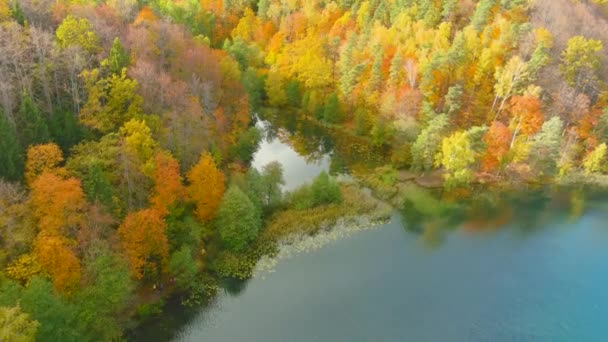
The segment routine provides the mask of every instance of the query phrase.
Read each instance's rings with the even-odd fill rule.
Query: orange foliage
[[[211,12],[219,16],[224,14],[223,9],[223,0],[201,0],[200,3],[203,10]]]
[[[538,132],[541,128],[544,120],[541,108],[541,103],[538,98],[530,95],[524,96],[515,96],[510,100],[511,104],[511,112],[513,117],[517,117],[521,123],[520,131],[526,136],[530,136]]]
[[[203,153],[199,161],[190,171],[187,175],[187,178],[190,183],[188,190],[189,198],[195,203],[196,207],[195,213],[200,220],[208,220],[214,217],[218,209],[225,190],[224,175],[217,168],[210,154],[208,153]]]
[[[68,246],[68,240],[54,235],[48,235],[40,234],[34,242],[34,249],[37,260],[44,270],[49,273],[57,290],[64,293],[68,293],[78,285],[81,276],[80,263],[73,251]]]
[[[151,267],[160,266],[162,270],[166,265],[169,249],[167,238],[165,234],[166,222],[164,221],[162,212],[154,209],[146,209],[129,214],[118,228],[118,233],[122,247],[128,259],[133,277],[137,279],[142,279],[146,269]],[[155,262],[160,262],[160,265]]]
[[[58,235],[62,236],[80,227],[83,221],[83,212],[86,207],[85,196],[79,180],[75,178],[64,179],[57,175],[49,172],[45,172],[36,179],[32,185],[31,198],[31,202],[33,209],[33,214],[37,220],[41,233],[48,235]]]
[[[30,146],[27,152],[27,158],[25,176],[27,183],[31,186],[35,179],[44,172],[50,172],[57,168],[59,164],[63,161],[63,154],[59,147],[56,144],[50,143],[46,144]]]
[[[143,22],[155,22],[158,20],[158,16],[154,13],[152,9],[147,6],[144,6],[140,11],[134,21],[134,25],[137,25]]]
[[[155,165],[152,174],[152,179],[154,183],[154,188],[150,198],[153,208],[165,215],[168,213],[168,209],[176,203],[185,197],[185,189],[183,185],[179,171],[179,164],[172,156],[166,153],[158,153],[155,158]]]
[[[510,130],[502,123],[498,121],[494,121],[484,137],[484,141],[487,147],[486,151],[482,159],[482,171],[489,172],[496,170],[499,165],[502,158],[509,150],[509,143],[511,136]]]

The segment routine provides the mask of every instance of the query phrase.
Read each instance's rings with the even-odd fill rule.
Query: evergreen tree
[[[125,50],[118,37],[115,37],[108,57],[108,63],[110,70],[113,74],[120,75],[122,69],[128,67],[129,63],[129,53]]]
[[[18,115],[18,131],[20,134],[20,140],[22,148],[26,148],[31,145],[38,144],[43,144],[51,141],[48,125],[41,111],[31,97],[25,92],[22,97]]]
[[[23,150],[18,142],[15,128],[8,120],[4,114],[0,110],[0,178],[3,178],[7,180],[14,181],[18,180],[22,177],[24,160],[23,162]]]
[[[99,163],[90,164],[88,171],[83,178],[83,189],[89,200],[93,202],[97,201],[98,202],[108,206],[112,205],[112,185]]]
[[[336,94],[332,93],[328,98],[325,104],[323,115],[323,120],[328,123],[338,123],[342,119],[342,115],[338,98]]]

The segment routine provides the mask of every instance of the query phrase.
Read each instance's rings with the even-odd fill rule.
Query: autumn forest
[[[0,341],[128,341],[141,323],[160,313],[170,300],[191,307],[203,304],[223,288],[223,279],[248,279],[259,257],[276,252],[277,242],[295,231],[315,233],[320,223],[346,215],[376,211],[381,204],[351,184],[339,183],[337,172],[321,173],[310,183],[286,191],[281,163],[271,162],[257,169],[250,164],[264,134],[260,120],[305,122],[340,137],[341,173],[349,173],[380,194],[399,182],[397,175],[407,173],[451,193],[464,194],[471,185],[515,188],[530,184],[569,184],[608,185],[608,46],[608,6],[605,0],[15,0],[0,0],[0,326]],[[297,136],[281,136],[304,154],[312,155],[319,144]]]

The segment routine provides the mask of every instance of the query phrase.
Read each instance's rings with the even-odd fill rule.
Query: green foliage
[[[323,122],[334,124],[340,122],[342,119],[342,111],[340,107],[340,103],[336,94],[332,93],[327,99],[325,103],[323,114]]]
[[[325,205],[341,203],[342,199],[341,189],[338,183],[324,171],[323,171],[314,179],[311,185],[303,185],[289,194],[289,199],[290,207],[299,210],[309,209]]]
[[[479,32],[481,32],[487,23],[492,12],[493,7],[496,5],[497,0],[480,0],[478,3],[474,13],[471,19],[471,25]]]
[[[245,193],[235,186],[231,186],[225,193],[218,211],[216,220],[216,224],[223,242],[229,250],[238,251],[243,250],[249,243],[255,239],[261,226],[261,220],[254,205]]]
[[[85,125],[104,133],[115,131],[126,122],[134,118],[141,117],[143,113],[142,109],[143,99],[137,92],[138,85],[137,81],[127,78],[125,69],[123,69],[119,75],[113,74],[105,78],[99,78],[99,69],[95,69],[90,72],[86,71],[82,74],[85,81],[85,87],[88,93],[88,98],[80,113],[81,122]]]
[[[166,220],[167,223],[166,234],[169,241],[171,251],[176,251],[184,246],[188,246],[192,250],[198,249],[204,236],[205,227],[204,224],[194,219],[191,213],[181,208],[177,208],[172,210]]]
[[[21,308],[26,312],[30,314],[31,318],[41,323],[36,337],[37,341],[47,342],[61,341],[72,342],[82,341],[82,336],[85,336],[84,332],[78,330],[78,325],[76,319],[76,311],[73,306],[68,303],[62,298],[55,294],[52,284],[48,280],[38,277],[34,277],[30,282],[23,292],[20,301]]]
[[[285,92],[289,106],[299,108],[302,102],[302,98],[300,82],[296,80],[291,80],[287,82],[285,88]]]
[[[51,139],[47,122],[39,108],[28,93],[24,93],[22,96],[18,114],[19,121],[18,122],[18,132],[21,145],[24,149],[31,145],[48,143]]]
[[[232,153],[237,160],[244,162],[248,162],[252,159],[255,152],[257,151],[259,143],[261,140],[261,134],[260,130],[256,127],[251,127],[239,136],[236,144],[232,149]]]
[[[50,134],[54,142],[66,153],[71,149],[71,147],[77,144],[85,138],[86,134],[84,127],[79,122],[77,116],[72,111],[58,109],[51,116],[49,123]]]
[[[311,186],[315,206],[323,205],[340,203],[342,199],[340,188],[337,182],[333,179],[325,172],[321,172],[313,182]]]
[[[39,324],[37,321],[32,321],[27,313],[22,313],[20,306],[10,308],[8,307],[0,307],[0,333],[0,341],[25,342],[34,342]]]
[[[248,95],[248,98],[251,111],[255,111],[260,109],[266,96],[264,86],[264,79],[254,68],[250,67],[245,70],[243,74],[242,79],[243,86]]]
[[[98,202],[107,206],[112,205],[112,193],[113,191],[112,186],[100,163],[89,164],[88,171],[82,181],[83,189],[90,202]]]
[[[129,65],[129,53],[125,49],[121,43],[119,38],[115,36],[107,61],[110,72],[117,75],[121,73],[123,68],[127,68]]]
[[[18,141],[15,127],[9,122],[7,117],[0,110],[0,151],[2,151],[0,154],[0,179],[2,178],[11,181],[17,181],[22,177],[24,169],[24,153]]]
[[[123,324],[121,318],[124,311],[128,306],[134,289],[134,285],[130,277],[129,269],[126,261],[117,255],[105,246],[98,244],[91,248],[93,256],[86,261],[86,274],[90,284],[76,294],[74,300],[77,312],[77,325],[83,333],[80,338],[84,340],[95,341],[95,340],[106,341],[117,340],[122,336]]]
[[[366,109],[362,107],[358,107],[355,111],[354,116],[355,130],[355,134],[362,136],[367,135],[370,131],[372,126],[371,121],[371,115]]]
[[[376,121],[376,122],[371,131],[372,146],[381,147],[388,145],[390,145],[393,138],[395,134],[395,130],[393,124],[385,121],[385,120],[380,119]]]
[[[143,321],[144,320],[161,314],[165,304],[163,300],[158,300],[160,301],[149,303],[144,303],[138,306],[136,314],[139,319]]]
[[[544,175],[550,175],[555,171],[556,163],[559,153],[563,124],[562,120],[558,117],[553,117],[544,123],[539,133],[533,138],[530,157],[535,170],[537,170]]]
[[[566,48],[563,52],[561,58],[561,63],[560,68],[564,77],[570,86],[580,89],[584,92],[588,89],[593,89],[597,86],[598,78],[597,73],[601,65],[600,53],[603,49],[603,44],[601,40],[586,39],[581,36],[577,36],[570,39]]]
[[[198,268],[195,260],[192,255],[192,250],[188,246],[184,246],[171,255],[169,263],[169,271],[173,276],[178,287],[182,289],[189,289],[195,285]]]
[[[432,168],[436,153],[440,146],[442,135],[448,124],[447,116],[443,114],[438,116],[437,116],[429,122],[427,127],[421,131],[412,147],[412,165],[414,169],[426,171]]]

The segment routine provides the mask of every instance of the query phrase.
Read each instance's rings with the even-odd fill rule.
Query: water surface
[[[258,342],[361,341],[606,341],[608,334],[608,224],[608,200],[607,195],[578,190],[526,190],[504,193],[479,190],[454,196],[413,187],[404,195],[404,205],[396,211],[391,221],[377,229],[360,232],[310,253],[279,262],[275,272],[246,282],[237,290],[220,294],[211,305],[202,309],[192,318],[173,317],[162,320],[176,341]],[[290,190],[312,179],[322,170],[341,171],[371,164],[382,152],[362,147],[361,142],[329,136],[316,126],[294,121],[272,126],[265,122],[260,122],[266,136],[254,158],[253,166],[259,168],[275,160],[283,165],[286,182],[285,189]],[[148,341],[162,335],[146,331]],[[174,323],[183,326],[175,332]],[[363,160],[363,153],[372,159]]]
[[[238,295],[224,294],[179,333],[177,341],[603,341],[608,335],[608,293],[605,289],[608,282],[608,215],[601,203],[589,202],[587,211],[581,216],[573,218],[568,215],[569,205],[554,204],[548,198],[542,207],[528,208],[525,219],[515,217],[507,223],[500,225],[465,222],[447,230],[426,225],[427,230],[440,229],[440,242],[428,237],[438,233],[408,230],[398,215],[380,229],[366,231],[327,246],[313,253],[301,255],[280,263],[275,272],[264,279],[252,279]],[[537,221],[535,227],[525,227],[532,217]]]

